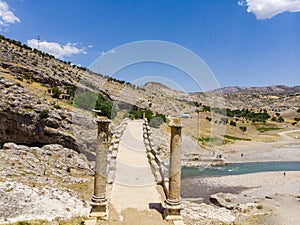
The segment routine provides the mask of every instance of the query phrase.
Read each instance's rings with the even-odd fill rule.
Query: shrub
[[[49,117],[49,110],[42,110],[39,114],[39,118],[41,119],[45,119]]]
[[[25,221],[21,221],[17,222],[17,225],[31,225],[29,222]]]
[[[61,106],[59,104],[55,104],[53,107],[56,109],[61,109]]]
[[[277,120],[277,118],[276,117],[272,117],[271,121],[272,121],[276,122]]]
[[[19,87],[23,87],[22,86],[20,83],[21,82],[16,82],[15,85]]]
[[[33,66],[37,66],[38,64],[38,62],[36,60],[32,62],[32,64]]]
[[[150,126],[155,128],[159,128],[162,123],[163,125],[164,121],[161,117],[156,117],[152,119],[151,119],[149,123]]]
[[[234,121],[230,121],[230,125],[233,126],[237,127],[236,126],[236,122]]]
[[[110,101],[104,97],[104,96],[99,93],[98,96],[96,103],[95,109],[101,111],[101,115],[103,116],[107,116],[109,119],[113,119],[116,115],[116,108],[113,103],[114,102]]]
[[[239,128],[243,133],[247,131],[247,127],[244,126],[240,126]]]
[[[277,120],[277,121],[281,123],[282,122],[284,122],[284,118],[281,116],[279,116]]]
[[[61,93],[61,92],[59,88],[55,86],[55,87],[52,88],[52,94],[53,92],[52,97],[55,98],[59,98],[59,97]]]
[[[206,120],[210,122],[211,122],[212,118],[208,117],[206,117]]]

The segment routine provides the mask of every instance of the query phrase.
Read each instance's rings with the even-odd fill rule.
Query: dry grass
[[[33,220],[19,221],[14,223],[10,223],[7,225],[50,225],[54,224],[61,225],[83,225],[85,220],[87,220],[87,218],[83,217],[75,217],[73,218],[68,219],[62,218],[57,218],[53,221],[41,220]]]

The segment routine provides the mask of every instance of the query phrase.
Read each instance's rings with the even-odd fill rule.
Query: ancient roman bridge
[[[125,120],[116,128],[111,136],[109,132],[109,128],[110,120],[103,120],[97,119],[98,127],[98,137],[99,143],[96,152],[96,160],[94,186],[94,193],[91,200],[92,209],[91,216],[100,220],[106,220],[110,217],[109,212],[111,207],[122,216],[122,211],[129,208],[141,211],[153,210],[157,213],[160,212],[161,224],[166,224],[165,221],[173,221],[177,224],[182,224],[180,215],[181,207],[180,187],[181,181],[181,132],[182,126],[180,120],[173,118],[169,125],[171,129],[170,157],[169,166],[164,165],[159,153],[153,146],[153,142],[151,134],[151,130],[146,119],[142,120]]]

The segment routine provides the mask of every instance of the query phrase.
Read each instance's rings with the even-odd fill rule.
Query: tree
[[[59,98],[59,97],[61,93],[60,89],[56,86],[52,88],[52,97],[55,98]]]
[[[284,118],[281,116],[279,116],[277,120],[277,121],[281,123],[284,122]]]
[[[98,110],[102,111],[101,112],[100,114],[103,116],[107,116],[109,119],[113,119],[116,115],[116,108],[112,101],[111,101],[107,99],[102,95],[99,92],[98,97],[96,103],[95,109]]]
[[[39,114],[39,118],[42,120],[48,118],[49,116],[49,110],[42,110]]]
[[[236,126],[236,122],[234,121],[230,121],[230,125],[233,126],[237,127]]]
[[[212,118],[211,118],[207,116],[206,119],[207,121],[211,122]]]
[[[240,128],[240,129],[243,133],[243,134],[247,131],[247,127],[243,126],[238,127]]]

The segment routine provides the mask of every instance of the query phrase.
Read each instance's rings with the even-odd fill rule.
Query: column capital
[[[170,117],[169,127],[173,128],[172,127],[180,128],[184,127],[181,122],[181,118],[173,117],[171,119]]]
[[[98,123],[105,123],[103,124],[107,123],[111,123],[111,120],[106,118],[96,117],[95,121]]]

